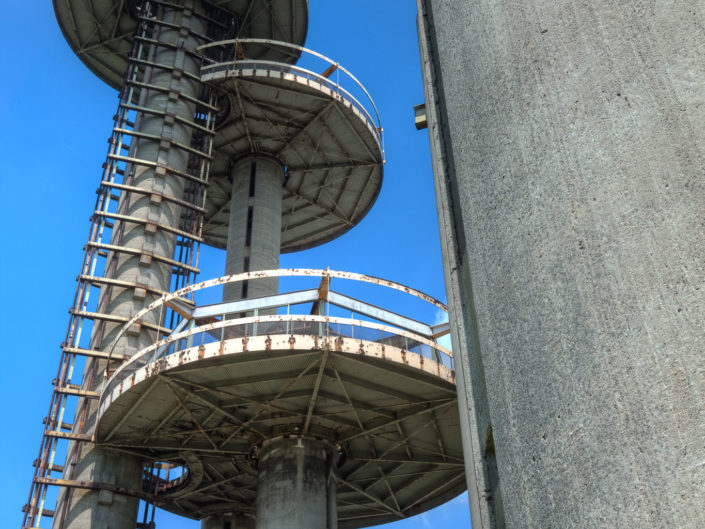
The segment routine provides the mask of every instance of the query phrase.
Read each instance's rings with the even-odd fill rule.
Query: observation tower
[[[335,286],[355,282],[398,292],[444,311],[443,304],[412,288],[369,276],[326,270],[279,270],[279,254],[309,248],[338,237],[357,224],[374,203],[382,184],[383,144],[378,112],[364,87],[342,65],[304,47],[309,8],[307,0],[53,0],[57,19],[71,48],[96,75],[119,90],[119,99],[69,321],[22,527],[141,529],[154,528],[154,506],[202,521],[203,529],[250,528],[262,529],[364,527],[413,515],[458,495],[465,486],[451,353],[435,341],[448,330],[401,314],[407,303],[382,308],[380,300],[351,296]],[[199,247],[202,243],[226,250],[225,277],[197,283]],[[303,288],[278,289],[281,278],[309,283]]]

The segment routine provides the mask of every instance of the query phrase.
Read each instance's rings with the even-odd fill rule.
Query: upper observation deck
[[[384,159],[382,126],[376,106],[365,87],[343,66],[320,53],[292,44],[262,39],[235,39],[209,44],[198,48],[204,59],[201,80],[220,92],[219,102],[225,109],[217,123],[203,235],[207,243],[222,248],[226,245],[232,186],[230,172],[231,162],[238,157],[252,153],[265,154],[280,160],[285,169],[282,215],[281,252],[285,253],[313,247],[338,237],[356,225],[367,214],[381,190]],[[257,58],[273,54],[300,57],[297,65]]]
[[[190,2],[183,0],[172,0],[168,2],[161,0],[53,0],[56,18],[64,36],[75,53],[97,76],[116,89],[120,89],[133,45],[139,17],[153,17],[158,10],[176,5],[188,6]],[[242,37],[272,39],[300,45],[304,44],[308,28],[308,0],[194,0],[193,5],[193,15],[202,19],[204,27],[219,38]],[[286,57],[268,57],[286,62]],[[203,40],[212,40],[212,35],[205,34]],[[148,45],[150,36],[144,36],[144,44]]]
[[[177,513],[201,517],[232,511],[253,516],[257,485],[258,452],[266,441],[286,437],[316,439],[329,443],[340,455],[335,475],[339,527],[362,527],[409,517],[446,501],[466,489],[451,352],[435,340],[447,332],[447,323],[432,325],[417,315],[423,313],[436,322],[446,309],[441,303],[407,286],[363,275],[321,270],[275,270],[241,274],[204,282],[169,294],[134,316],[122,331],[127,332],[150,312],[157,311],[164,319],[177,314],[173,331],[138,353],[112,374],[102,392],[95,441],[101,445],[130,451],[184,469],[177,481],[163,485],[158,501],[161,507]],[[193,303],[191,296],[217,299],[222,284],[278,277],[283,283],[305,281],[304,288],[268,297],[213,304]],[[384,300],[414,314],[413,318],[359,299],[370,296],[377,301]],[[353,297],[343,293],[351,284],[366,295]]]

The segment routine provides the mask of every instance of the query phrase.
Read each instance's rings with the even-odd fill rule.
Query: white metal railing
[[[399,348],[432,360],[453,370],[453,359],[451,351],[433,341],[406,331],[362,320],[311,315],[266,315],[263,316],[229,319],[191,328],[171,335],[142,350],[117,370],[103,391],[103,395],[110,395],[116,387],[138,370],[163,358],[190,348],[232,339],[239,339],[260,336],[291,335],[311,335],[320,337],[330,341],[340,337],[379,343]]]
[[[375,277],[339,271],[303,269],[281,269],[245,273],[209,280],[189,286],[162,297],[135,315],[120,331],[119,337],[151,313],[158,311],[162,321],[168,307],[181,315],[181,320],[167,336],[156,339],[154,343],[140,351],[114,373],[103,390],[103,395],[110,395],[116,386],[143,367],[168,356],[190,348],[222,341],[259,336],[288,335],[306,335],[320,337],[330,341],[340,338],[346,338],[379,343],[399,348],[434,361],[449,368],[454,368],[452,351],[437,343],[436,338],[447,333],[447,324],[436,325],[428,324],[367,302],[331,290],[331,279],[336,278],[368,283],[402,292],[445,312],[445,305],[430,296],[410,287]],[[280,293],[271,296],[198,306],[182,302],[196,292],[233,283],[266,279],[275,277],[313,277],[322,280],[319,288]],[[368,319],[331,316],[329,311],[334,308],[346,310]],[[314,305],[317,314],[310,313]]]
[[[383,145],[383,131],[378,110],[371,96],[362,83],[351,73],[337,62],[315,51],[290,43],[267,39],[239,38],[209,43],[198,48],[197,51],[202,54],[204,62],[201,71],[202,77],[207,74],[237,69],[258,69],[293,74],[321,84],[350,101],[367,121],[371,129],[375,131],[380,144]],[[291,56],[302,55],[302,60],[315,59],[327,67],[319,74],[311,69],[271,60],[248,57],[248,51],[253,47],[261,49],[253,55],[263,55],[261,47],[269,47],[275,50],[290,50]],[[368,102],[364,104],[351,93],[356,91]],[[335,80],[329,78],[334,74],[336,75]]]

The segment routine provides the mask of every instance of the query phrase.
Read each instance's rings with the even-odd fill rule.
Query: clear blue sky
[[[0,231],[1,311],[5,342],[0,380],[0,390],[4,405],[0,446],[4,457],[0,501],[0,519],[4,527],[20,528],[22,506],[26,501],[41,432],[58,363],[59,345],[64,337],[84,243],[117,99],[116,92],[99,81],[71,52],[56,24],[50,1],[26,2],[0,0],[4,13],[0,60],[2,75],[0,117],[0,166],[2,227]],[[424,102],[415,26],[416,8],[414,0],[310,0],[310,20],[307,46],[340,62],[366,86],[379,108],[385,132],[387,162],[381,196],[366,218],[354,229],[338,239],[319,248],[282,257],[281,267],[331,268],[371,274],[414,286],[444,301],[445,296],[427,132],[414,130],[412,106]],[[419,517],[382,527],[402,529],[433,527],[470,527],[465,495]],[[201,279],[222,275],[223,253],[212,251],[203,253]],[[160,529],[198,528],[200,524],[163,515]]]

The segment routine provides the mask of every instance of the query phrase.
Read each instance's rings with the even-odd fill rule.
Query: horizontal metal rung
[[[189,146],[173,140],[167,137],[125,129],[117,128],[114,131],[127,135],[142,139],[150,140],[156,142],[167,142],[182,150],[211,161],[213,160],[213,156]]]
[[[73,427],[73,425],[69,423],[62,422],[59,428],[59,429],[64,430],[71,431]],[[49,417],[45,417],[42,422],[42,424],[47,425],[50,421]]]
[[[230,26],[226,23],[205,13],[194,11],[193,16],[216,25],[225,30],[229,29]],[[155,0],[151,0],[151,3],[162,6],[169,7],[175,7],[174,1]],[[216,3],[209,1],[208,3],[211,7],[215,7],[220,12],[229,17],[229,12],[222,8],[215,5]],[[153,19],[146,18],[147,23]]]
[[[185,200],[161,193],[157,193],[151,190],[127,185],[110,182],[102,182],[101,186],[118,189],[122,191],[132,192],[144,195],[152,195],[160,197],[163,201],[171,202],[176,204],[196,211],[202,213],[206,212],[205,208],[191,203]]]
[[[111,159],[119,161],[156,169],[158,165],[156,162],[141,159],[137,158],[112,154],[108,154],[107,157]],[[192,181],[201,185],[208,186],[208,182],[200,178],[184,172],[165,166],[165,171],[173,175]]]
[[[114,116],[114,122],[126,126],[130,128],[134,128],[135,124],[134,122],[125,117],[117,116],[118,115]]]
[[[164,93],[170,93],[170,88],[156,85],[130,80],[129,79],[125,81],[126,84],[130,84],[136,87],[141,88],[157,91],[160,91]],[[182,98],[189,101],[213,111],[217,111],[218,108],[203,101],[197,98],[183,94],[179,94]]]
[[[95,319],[114,323],[123,324],[128,322],[130,318],[113,315],[102,313],[75,310],[70,308],[69,312],[74,315],[89,319]],[[170,333],[172,329],[170,329],[146,322],[138,322],[143,327],[164,333]]]
[[[195,52],[188,49],[182,48],[175,44],[173,44],[159,40],[140,36],[134,36],[133,39],[141,41],[150,44],[150,45],[173,50],[183,50],[185,54],[197,59],[201,59],[201,56]],[[152,23],[157,22],[161,22],[153,19],[143,19]],[[181,29],[181,26],[175,26],[176,28]],[[206,37],[202,36],[201,37],[206,41]],[[164,24],[169,24],[166,22],[160,21]]]
[[[154,62],[143,59],[134,58],[134,57],[129,60],[134,63],[143,65],[163,70],[170,71],[175,71],[175,68],[172,66]],[[200,77],[197,75],[186,71],[182,71],[183,76],[191,79],[200,81]]]
[[[97,483],[93,482],[83,482],[71,480],[67,480],[55,478],[35,477],[34,482],[39,484],[59,486],[74,488],[78,488],[98,490],[100,488]]]
[[[117,353],[113,353],[111,354],[107,352],[91,350],[74,347],[64,347],[63,351],[67,353],[79,355],[93,358],[106,359],[121,361],[125,360],[129,356],[123,354]]]
[[[153,494],[134,491],[106,483],[83,481],[68,480],[53,478],[39,477],[35,477],[33,481],[38,484],[71,488],[75,488],[93,490],[107,490],[118,494],[146,499],[152,501],[156,498]]]
[[[201,271],[199,269],[179,262],[175,260],[162,256],[148,253],[138,249],[100,243],[89,242],[85,245],[91,247],[100,249],[133,255],[143,255],[148,256],[157,261],[163,262],[176,268],[186,270],[197,274]]]
[[[54,517],[54,511],[52,510],[45,509],[41,512],[43,517],[52,518]],[[22,508],[22,512],[28,512],[29,506],[25,504]],[[22,528],[25,529],[41,529],[39,528],[35,528],[26,526]]]
[[[65,467],[62,465],[60,465],[55,464],[50,467],[46,469],[50,472],[63,472]],[[35,460],[32,465],[35,468],[39,466],[39,461]]]
[[[165,111],[152,109],[151,108],[127,103],[120,103],[121,106],[128,109],[143,113],[165,117],[167,115]],[[177,121],[187,126],[195,128],[212,137],[215,133],[213,130],[198,124],[185,118],[178,116],[174,116],[175,121]],[[195,77],[196,79],[200,81],[200,77]]]
[[[167,21],[162,19],[140,15],[137,19],[146,23],[169,28],[176,30],[180,30],[187,29],[189,34],[190,35],[204,41],[209,40],[209,36],[191,29],[182,25]],[[166,5],[173,8],[176,5],[172,2],[162,2],[151,0],[156,4]],[[210,19],[202,14],[194,11],[192,16],[208,20]]]
[[[123,215],[95,210],[94,215],[120,221],[143,225],[151,224],[160,230],[182,236],[183,237],[189,238],[199,242],[203,242],[203,239],[191,233],[158,223],[150,223],[147,219],[125,215]]]
[[[54,390],[57,393],[76,396],[81,397],[97,399],[101,396],[96,392],[70,387],[55,387]]]
[[[77,276],[77,281],[81,281],[89,283],[100,288],[103,285],[107,285],[116,286],[124,288],[142,288],[151,293],[160,296],[167,295],[169,292],[147,286],[147,285],[121,280],[96,276],[85,275],[81,275]]]
[[[65,439],[74,441],[85,442],[91,442],[93,438],[91,435],[85,434],[78,434],[69,432],[53,431],[47,431],[43,434],[46,436],[61,439]]]

